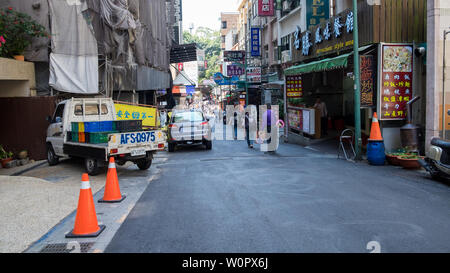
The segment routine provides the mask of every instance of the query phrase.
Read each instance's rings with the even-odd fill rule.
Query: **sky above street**
[[[201,26],[207,27],[218,30],[220,29],[220,12],[230,12],[237,11],[237,8],[240,1],[238,0],[182,0],[183,16],[183,29],[188,31],[190,24],[194,24],[194,29],[195,29]]]

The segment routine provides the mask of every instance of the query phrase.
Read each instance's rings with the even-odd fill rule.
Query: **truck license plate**
[[[145,155],[146,153],[146,151],[142,149],[137,149],[139,150],[132,150],[131,152],[131,156],[138,156]]]

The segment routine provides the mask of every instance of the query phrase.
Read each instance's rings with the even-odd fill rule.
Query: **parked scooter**
[[[419,163],[426,169],[433,179],[440,179],[438,178],[450,179],[450,141],[446,141],[438,138],[433,138],[431,141],[431,146],[429,150],[428,156],[424,159],[419,160]]]

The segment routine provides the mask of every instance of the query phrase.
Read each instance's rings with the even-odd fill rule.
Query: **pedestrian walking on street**
[[[264,130],[267,126],[267,134],[271,135],[271,123],[272,115],[271,106],[272,105],[268,104],[266,105],[267,109],[263,116],[262,126],[263,126],[261,131],[264,132]],[[271,141],[270,137],[267,141],[267,143],[270,143],[270,139]]]
[[[253,148],[253,142],[254,141],[250,140],[250,125],[253,120],[251,118],[249,112],[246,112],[245,115],[245,125],[246,137],[247,143],[249,148]]]

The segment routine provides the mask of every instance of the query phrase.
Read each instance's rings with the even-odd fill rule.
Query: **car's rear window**
[[[180,113],[176,113],[173,118],[173,123],[190,122],[199,122],[204,120],[203,115],[201,112],[178,112]]]
[[[99,115],[99,105],[97,104],[87,104],[85,105],[86,109],[86,115]],[[75,110],[74,111],[76,116],[82,116],[83,114],[83,105],[79,104],[75,106]],[[108,114],[108,109],[106,105],[107,104],[102,104],[101,111],[101,115],[104,115]]]

